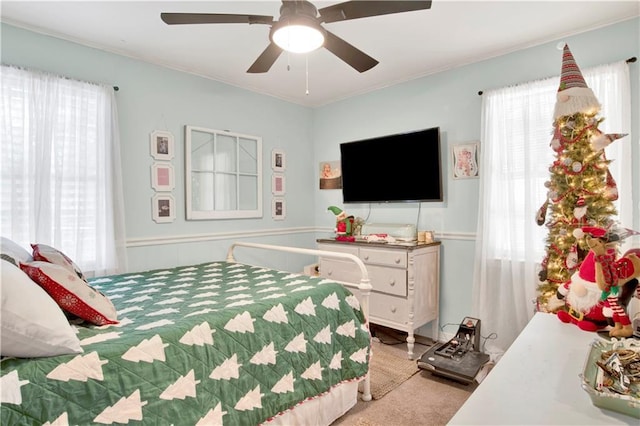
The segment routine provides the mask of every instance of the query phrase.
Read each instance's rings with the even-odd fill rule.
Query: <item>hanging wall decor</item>
[[[458,144],[452,146],[452,163],[453,177],[454,179],[477,178],[479,177],[479,169],[478,158],[479,142],[472,142],[470,143]]]
[[[273,195],[284,195],[286,191],[285,184],[285,178],[284,174],[278,173],[274,173],[272,176],[272,191]]]
[[[272,218],[275,220],[284,220],[286,216],[286,208],[285,199],[280,197],[276,197],[272,199]]]
[[[175,186],[175,182],[173,166],[170,163],[156,162],[151,166],[151,174],[152,186],[155,191],[160,192],[172,191]]]
[[[284,151],[276,149],[275,148],[272,152],[272,169],[275,171],[281,172],[285,170],[286,168],[286,160]]]
[[[171,160],[174,156],[174,138],[171,132],[157,130],[150,133],[150,148],[151,156],[156,160]]]
[[[168,194],[164,194],[158,193],[152,197],[152,204],[153,220],[157,223],[167,223],[175,221],[175,202],[173,196]]]

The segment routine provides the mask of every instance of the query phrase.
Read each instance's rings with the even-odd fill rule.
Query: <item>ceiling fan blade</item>
[[[329,31],[326,32],[324,47],[332,53],[341,59],[346,63],[361,73],[366,71],[376,66],[379,62]]]
[[[375,16],[427,9],[430,9],[432,1],[349,1],[318,9],[320,17],[320,21],[327,23],[342,21]]]
[[[260,55],[247,71],[247,73],[264,73],[268,71],[275,62],[282,52],[282,49],[275,44],[276,43],[271,42],[267,47]]]
[[[273,16],[255,15],[227,14],[187,13],[161,13],[161,20],[170,25],[185,24],[218,24],[235,23],[258,24],[264,24],[269,25],[273,24]]]

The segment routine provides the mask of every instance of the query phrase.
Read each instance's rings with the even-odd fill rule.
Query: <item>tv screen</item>
[[[340,144],[341,158],[343,202],[348,203],[443,201],[441,174],[440,137],[439,127]]]

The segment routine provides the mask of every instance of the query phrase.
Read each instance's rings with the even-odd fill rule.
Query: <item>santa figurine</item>
[[[582,330],[594,332],[607,327],[608,321],[603,312],[604,303],[601,297],[602,291],[596,281],[595,252],[589,251],[579,268],[571,277],[569,281],[559,287],[557,293],[558,299],[564,299],[565,303],[564,309],[557,312],[557,316],[562,322],[575,324]],[[581,231],[597,238],[606,239],[608,234],[605,229],[594,227],[583,227]]]

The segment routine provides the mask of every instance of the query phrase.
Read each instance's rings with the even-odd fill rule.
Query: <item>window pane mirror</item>
[[[185,168],[187,220],[225,219],[234,218],[262,218],[262,141],[260,137],[245,135],[225,131],[185,125]]]

